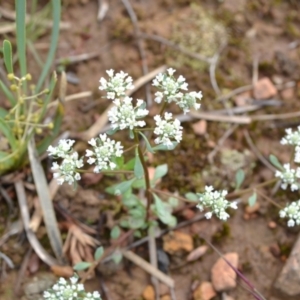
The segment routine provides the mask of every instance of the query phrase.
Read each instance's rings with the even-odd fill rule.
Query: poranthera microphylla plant
[[[155,224],[155,217],[168,226],[173,226],[177,223],[171,209],[177,205],[177,201],[172,196],[166,202],[160,198],[158,190],[154,189],[156,181],[167,173],[167,165],[157,166],[153,179],[149,177],[145,155],[147,151],[154,153],[161,150],[167,151],[173,150],[182,139],[182,127],[179,120],[173,118],[172,113],[166,111],[168,103],[176,103],[186,114],[191,109],[199,110],[203,92],[188,92],[188,85],[184,77],[180,75],[177,79],[174,75],[175,69],[169,68],[166,73],[157,75],[151,84],[159,90],[155,93],[155,102],[163,104],[159,114],[154,116],[155,128],[147,128],[145,118],[149,112],[144,101],[140,99],[134,100],[126,95],[126,91],[134,88],[132,78],[122,71],[115,74],[114,70],[107,71],[108,79],[101,78],[99,89],[107,93],[106,98],[112,101],[114,105],[108,113],[108,117],[111,124],[111,130],[105,134],[101,134],[96,138],[92,138],[88,143],[92,149],[87,149],[85,155],[87,164],[94,166],[94,172],[108,174],[113,173],[127,175],[122,182],[106,189],[109,193],[122,195],[123,205],[128,209],[128,215],[121,219],[119,225],[125,228],[142,229]],[[84,164],[84,157],[80,157],[78,153],[73,150],[74,140],[60,140],[57,147],[49,146],[48,154],[61,160],[60,164],[54,162],[52,168],[55,177],[61,185],[65,182],[75,185],[81,178],[82,168]],[[215,191],[213,187],[205,186],[205,192],[189,199],[199,203],[197,207],[201,210],[210,207],[210,211],[205,214],[206,218],[211,218],[213,214],[222,220],[227,220],[230,215],[226,212],[227,208],[237,209],[237,203],[226,200],[227,191]],[[282,180],[282,188],[286,189],[289,184],[292,191],[299,190],[300,167],[293,169],[290,164],[281,165],[277,163],[278,170],[275,175]],[[290,129],[286,130],[286,135],[280,143],[294,146],[294,163],[300,163],[300,126],[295,133]],[[300,199],[280,211],[280,217],[289,219],[288,226],[300,225]],[[123,144],[107,136],[122,130],[127,130],[134,145],[128,149],[124,149]],[[123,153],[135,149],[134,159],[125,163]],[[145,189],[145,199],[141,199],[134,194],[133,189]],[[155,136],[153,146],[147,137],[145,131],[152,131]],[[144,147],[140,140],[144,140]]]
[[[60,159],[60,163],[53,162],[52,170],[59,184],[66,182],[75,186],[81,178],[85,159],[88,165],[93,165],[94,173],[115,174],[122,174],[124,181],[106,189],[110,194],[121,195],[122,202],[128,213],[118,222],[121,227],[134,229],[136,235],[140,236],[140,229],[145,229],[150,226],[157,226],[157,219],[171,227],[175,226],[177,221],[172,214],[173,208],[177,206],[177,198],[170,196],[166,202],[160,198],[160,191],[155,188],[156,181],[167,173],[167,165],[156,166],[154,177],[150,178],[147,167],[146,156],[147,151],[153,153],[157,151],[172,151],[182,139],[182,127],[179,120],[173,118],[172,113],[166,111],[167,105],[172,102],[177,104],[186,114],[191,109],[197,110],[201,107],[202,92],[188,92],[188,85],[182,75],[175,79],[175,70],[170,68],[165,74],[158,74],[152,83],[158,90],[155,94],[155,101],[162,104],[160,114],[154,116],[155,128],[148,128],[145,119],[149,112],[144,101],[140,99],[134,100],[126,95],[126,91],[133,89],[132,78],[122,71],[115,74],[113,70],[107,71],[108,79],[101,78],[99,89],[107,92],[106,98],[112,101],[114,105],[108,113],[108,117],[112,130],[88,141],[90,148],[86,150],[85,157],[80,157],[78,153],[73,150],[74,140],[60,140],[57,147],[49,146],[48,153],[55,158]],[[185,196],[189,200],[198,203],[197,207],[202,211],[209,207],[209,211],[204,214],[208,220],[214,215],[225,222],[229,217],[228,208],[237,209],[237,203],[227,201],[227,190],[217,191],[211,186],[206,186],[204,193],[197,194],[189,193]],[[100,295],[96,292],[92,293],[84,293],[82,285],[76,284],[77,280],[74,276],[69,286],[62,278],[52,289],[45,292],[44,299],[56,299],[55,295],[61,295],[61,299],[68,299],[64,295],[70,293],[70,300],[80,294],[83,299],[100,299]],[[271,156],[271,162],[279,169],[274,175],[282,180],[281,187],[285,190],[289,185],[292,191],[299,190],[300,167],[293,169],[290,164],[281,165],[275,156]],[[300,199],[290,204],[279,212],[280,218],[288,218],[288,226],[300,225]],[[286,130],[286,135],[280,143],[294,146],[294,163],[300,163],[300,125],[297,131]],[[134,144],[126,150],[119,140],[118,142],[108,136],[126,129]],[[239,170],[236,177],[237,181],[236,188],[237,192],[244,178],[243,170]],[[92,263],[83,262],[75,265],[74,270],[82,270],[88,268]],[[126,162],[124,160],[124,152],[134,150],[134,158]],[[134,193],[134,189],[145,189],[145,198],[137,197]],[[104,249],[100,246],[95,253],[95,263],[102,256]],[[119,227],[115,226],[111,232],[111,238],[117,238],[120,233]],[[153,146],[150,140],[151,134],[147,136],[146,131],[152,132],[155,136]],[[256,200],[256,192],[249,199],[249,203]],[[116,262],[121,260],[120,253],[113,258]],[[238,195],[249,192],[249,189],[239,191]],[[272,180],[261,185],[266,185],[275,181]]]
[[[120,194],[124,205],[128,210],[128,215],[120,220],[120,225],[126,228],[143,229],[150,225],[154,225],[156,218],[169,226],[176,226],[176,219],[172,214],[172,210],[177,204],[177,199],[170,197],[167,201],[163,201],[156,189],[154,193],[155,182],[167,173],[167,165],[157,166],[153,179],[149,177],[145,155],[147,151],[154,153],[161,150],[173,150],[182,139],[182,133],[183,129],[179,120],[173,118],[173,114],[166,110],[169,103],[176,103],[182,110],[185,115],[191,109],[199,110],[203,92],[188,92],[188,85],[185,78],[181,75],[176,79],[174,69],[169,68],[165,74],[161,73],[157,75],[152,84],[158,90],[155,94],[155,101],[162,104],[160,114],[154,116],[155,128],[147,128],[145,118],[149,114],[144,101],[140,99],[134,100],[126,95],[126,91],[134,88],[132,79],[128,74],[123,72],[116,73],[112,70],[107,71],[108,79],[101,77],[99,89],[106,92],[106,98],[115,104],[108,113],[108,118],[111,124],[111,130],[105,134],[101,134],[96,138],[91,139],[88,143],[92,148],[86,150],[87,163],[94,166],[94,172],[125,174],[130,177],[120,183],[108,188],[107,191],[113,194]],[[54,161],[52,168],[55,177],[61,185],[65,182],[75,185],[81,178],[82,169],[85,159],[72,149],[75,140],[60,140],[57,147],[49,146],[48,151],[49,155],[61,160],[60,164]],[[200,194],[193,200],[201,203],[197,206],[202,210],[206,207],[210,207],[211,211],[205,215],[209,219],[213,214],[225,221],[230,216],[225,210],[230,207],[236,209],[236,203],[231,203],[225,199],[226,191],[214,191],[212,187],[205,187],[205,194]],[[120,142],[107,136],[121,130],[127,130],[134,145],[129,148],[135,150],[134,159],[128,162],[124,162],[123,154],[126,150]],[[133,193],[133,189],[145,188],[145,199],[140,199]],[[147,130],[155,135],[153,146],[147,136]]]

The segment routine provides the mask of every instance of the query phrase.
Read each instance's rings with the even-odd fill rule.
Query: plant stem
[[[134,171],[126,170],[100,170],[102,171],[98,173],[107,174],[132,174],[133,172]],[[91,173],[95,174],[93,173],[95,172],[86,170],[80,169],[76,169],[76,172],[81,173]]]
[[[181,200],[185,202],[197,204],[196,202],[185,198],[180,196],[175,195],[171,193],[159,190],[160,189],[151,188],[151,191],[170,197],[177,198],[175,199]]]
[[[146,222],[148,222],[150,215],[150,208],[152,201],[151,187],[150,183],[150,179],[146,163],[144,158],[143,151],[139,142],[138,133],[139,132],[134,131],[134,138],[137,145],[138,153],[144,172],[144,176],[146,188],[145,194],[146,194],[147,203],[146,212]]]
[[[278,181],[278,178],[273,178],[273,179],[263,182],[254,186],[250,188],[244,189],[239,191],[231,192],[233,193],[228,194],[226,198],[234,198],[244,194],[246,194],[254,190],[255,189],[263,187],[269,185]]]

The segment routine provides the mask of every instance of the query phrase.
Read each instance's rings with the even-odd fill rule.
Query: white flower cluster
[[[228,208],[238,209],[237,208],[237,203],[235,202],[230,202],[224,198],[229,193],[225,190],[220,191],[214,191],[214,188],[211,186],[206,186],[205,189],[205,193],[201,194],[198,194],[200,203],[196,206],[202,211],[203,211],[205,207],[209,207],[212,210],[204,215],[208,219],[210,219],[214,213],[219,219],[223,220],[227,220],[229,218],[229,214],[224,211]]]
[[[112,128],[122,130],[127,128],[131,130],[137,127],[142,127],[146,125],[145,120],[138,120],[144,117],[150,112],[144,108],[145,104],[143,100],[137,99],[137,103],[135,108],[132,103],[132,98],[126,97],[122,100],[116,99],[112,102],[116,105],[108,112],[108,119],[112,124]]]
[[[169,103],[174,102],[183,110],[184,114],[190,111],[191,107],[198,111],[201,105],[196,101],[202,99],[202,91],[196,92],[192,92],[184,94],[180,90],[186,91],[188,88],[188,84],[184,81],[186,80],[181,74],[176,81],[174,76],[175,70],[171,68],[167,69],[167,74],[159,73],[153,81],[153,85],[161,90],[155,93],[155,102],[160,103],[165,97],[165,101]]]
[[[289,162],[283,165],[283,170],[276,170],[275,176],[280,178],[282,182],[280,187],[285,190],[290,185],[291,191],[296,191],[300,190],[300,181],[299,183],[300,175],[300,167],[292,168]],[[286,135],[282,138],[280,143],[283,145],[291,145],[295,147],[293,159],[295,163],[300,163],[300,127],[299,125],[295,131],[290,128],[286,130]],[[288,227],[292,227],[296,225],[300,225],[300,200],[293,202],[280,211],[279,214],[281,218],[287,218],[289,219],[287,223]]]
[[[285,130],[286,132],[286,136],[282,138],[281,143],[283,145],[289,145],[300,146],[300,126],[298,126],[297,131],[295,131],[293,132],[291,128]]]
[[[85,292],[83,284],[76,283],[78,282],[78,278],[74,276],[70,278],[70,283],[67,282],[64,278],[60,278],[56,284],[50,289],[46,291],[44,291],[43,296],[44,299],[67,300],[101,300],[101,298],[99,292],[95,291],[92,293],[88,292]]]
[[[117,142],[108,138],[106,134],[100,134],[100,138],[95,138],[97,139],[92,138],[88,143],[93,147],[93,151],[89,150],[86,150],[86,156],[90,158],[86,161],[90,164],[95,164],[94,172],[98,173],[102,170],[112,169],[111,170],[115,169],[116,165],[112,160],[115,157],[121,157],[123,153],[123,147],[120,142]]]
[[[167,113],[167,111],[164,115],[164,119],[162,119],[160,115],[157,115],[153,118],[156,122],[156,126],[154,132],[158,136],[155,140],[156,145],[157,144],[161,144],[166,145],[170,149],[173,145],[172,141],[174,141],[174,140],[179,143],[182,139],[182,125],[181,127],[180,122],[178,119],[172,120],[172,113]]]
[[[299,166],[297,169],[291,169],[290,164],[288,163],[283,165],[284,170],[281,171],[277,170],[275,174],[275,176],[281,178],[282,181],[281,188],[285,190],[288,186],[290,184],[291,191],[295,191],[299,189],[300,188],[300,184],[296,181],[300,178],[300,170]]]
[[[61,165],[58,165],[55,161],[53,164],[51,169],[55,172],[53,176],[56,178],[59,184],[63,184],[66,180],[70,185],[81,179],[81,175],[76,171],[83,166],[83,159],[79,157],[77,152],[70,153],[72,152],[72,146],[76,141],[68,139],[64,139],[59,141],[58,147],[49,146],[47,150],[50,156],[54,156],[56,158],[63,158]]]
[[[83,158],[79,158],[78,152],[73,152],[72,148],[71,148],[75,141],[73,140],[63,140],[65,139],[59,141],[59,145],[57,147],[49,146],[48,151],[50,155],[56,158],[61,158],[63,159],[60,165],[54,161],[51,169],[55,172],[54,173],[53,177],[56,178],[59,184],[63,184],[65,182],[69,183],[70,185],[81,179],[80,173],[78,171],[83,165]],[[100,134],[99,138],[93,138],[88,142],[93,148],[93,150],[86,150],[86,157],[88,157],[87,163],[91,164],[95,164],[94,172],[98,173],[102,170],[115,169],[116,165],[112,160],[116,157],[120,157],[123,153],[123,147],[120,142],[117,142],[108,138],[106,134]]]
[[[101,90],[105,90],[107,93],[107,98],[112,100],[121,97],[125,97],[126,93],[125,94],[126,90],[129,90],[134,88],[134,87],[132,83],[133,82],[132,77],[128,76],[128,74],[122,71],[119,72],[114,75],[114,70],[113,71],[112,69],[105,72],[109,75],[109,78],[108,82],[105,78],[101,77],[99,81],[100,83],[99,89]]]
[[[287,218],[289,219],[287,223],[288,226],[291,227],[295,226],[300,224],[300,200],[293,202],[289,205],[280,211],[279,214],[281,218]]]

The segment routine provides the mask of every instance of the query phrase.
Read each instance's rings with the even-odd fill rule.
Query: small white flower
[[[174,139],[178,144],[181,141],[182,137],[182,125],[181,127],[180,122],[178,119],[172,120],[172,114],[166,112],[163,120],[160,115],[157,115],[153,118],[156,122],[156,126],[153,133],[159,136],[155,139],[155,144],[161,144],[165,145],[169,148],[173,147],[173,143]]]
[[[218,191],[214,191],[214,188],[211,186],[206,186],[205,188],[205,192],[202,194],[198,194],[200,203],[196,206],[202,211],[205,207],[207,207],[211,209],[211,211],[206,213],[205,216],[207,218],[211,218],[214,213],[219,219],[226,221],[229,217],[229,214],[225,211],[228,207],[229,208],[237,209],[237,203],[235,202],[229,202],[229,201],[225,199],[227,192],[226,190]]]
[[[93,146],[93,151],[89,150],[86,150],[86,156],[90,158],[86,161],[90,164],[95,164],[94,172],[98,174],[101,170],[114,169],[117,165],[111,160],[117,157],[122,156],[123,152],[123,147],[120,142],[117,142],[108,138],[106,134],[100,134],[99,138],[95,139],[91,139],[88,143]]]
[[[177,100],[177,105],[183,110],[184,114],[185,114],[190,111],[191,108],[197,110],[201,107],[201,103],[197,103],[197,99],[200,100],[202,99],[202,93],[201,91],[199,92],[192,92],[184,94],[183,97]]]
[[[279,216],[282,218],[287,218],[289,219],[287,223],[288,226],[291,227],[295,226],[300,224],[300,200],[293,202],[287,206],[279,212]]]
[[[161,91],[158,92],[154,95],[156,96],[155,101],[160,104],[164,96],[165,97],[167,103],[174,101],[176,102],[178,98],[180,98],[184,95],[179,91],[182,90],[186,90],[188,85],[185,81],[185,77],[181,76],[176,80],[173,76],[175,72],[175,70],[171,68],[170,67],[167,71],[168,74],[165,74],[159,73],[153,81],[153,85],[159,88]]]
[[[103,77],[99,79],[100,84],[99,89],[101,90],[105,90],[107,93],[107,98],[113,100],[119,97],[125,97],[127,89],[128,90],[130,90],[134,88],[133,84],[131,83],[133,82],[132,77],[128,76],[128,74],[121,71],[118,74],[117,72],[114,76],[114,70],[110,70],[106,71],[109,77],[108,81],[104,78]]]
[[[293,132],[291,128],[285,130],[286,132],[286,134],[284,138],[282,138],[281,143],[281,144],[285,145],[287,144],[289,145],[300,146],[300,126],[298,126],[296,131]]]
[[[297,181],[300,177],[300,168],[295,169],[291,169],[290,164],[288,163],[283,165],[284,170],[280,171],[278,169],[275,173],[275,177],[277,177],[281,178],[282,181],[281,188],[285,190],[290,184],[291,191],[295,191],[299,189],[300,185]]]
[[[55,172],[53,176],[57,179],[57,180],[60,185],[64,183],[65,181],[69,183],[70,185],[81,179],[81,175],[76,171],[83,166],[83,162],[82,158],[78,159],[78,154],[79,153],[75,152],[65,157],[62,162],[59,166],[55,161],[52,166],[52,170]]]
[[[112,128],[115,129],[122,130],[127,128],[132,130],[136,127],[143,127],[146,125],[145,121],[139,119],[145,117],[149,112],[147,109],[143,108],[144,102],[143,100],[138,100],[136,107],[133,107],[132,98],[126,97],[121,102],[118,98],[113,101],[115,105],[108,113],[108,119],[112,124]]]
[[[71,150],[72,147],[75,142],[74,140],[68,139],[64,139],[60,140],[57,147],[54,147],[50,145],[47,150],[48,153],[49,151],[49,155],[52,156],[57,157],[64,158],[70,154]]]
[[[167,70],[168,74],[171,76],[177,71],[171,68],[170,68],[168,69]]]
[[[64,278],[60,278],[56,284],[54,286],[43,293],[43,298],[45,299],[62,300],[76,300],[80,299],[93,300],[102,300],[98,291],[91,293],[90,292],[86,293],[82,284],[77,284],[78,278],[76,277],[72,277],[71,279],[70,277],[71,284],[68,283]]]

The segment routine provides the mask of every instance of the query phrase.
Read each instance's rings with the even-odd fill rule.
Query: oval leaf
[[[154,181],[161,178],[167,174],[168,170],[168,165],[166,164],[162,164],[164,165],[160,165],[155,168],[154,178],[153,181]]]
[[[10,41],[6,40],[4,40],[3,45],[3,53],[5,66],[8,73],[13,73],[12,55],[12,47]]]
[[[97,261],[102,256],[104,252],[104,248],[101,246],[97,248],[94,254],[94,259]]]
[[[271,163],[276,167],[281,170],[282,170],[284,169],[282,165],[280,163],[276,156],[271,154],[269,157]]]
[[[177,142],[172,142],[172,145],[168,147],[168,146],[161,144],[156,146],[151,149],[155,150],[168,151],[174,150],[178,144]]]
[[[244,170],[240,169],[237,172],[235,177],[236,181],[236,190],[238,190],[241,186],[244,181],[245,177],[245,175]]]
[[[111,231],[110,234],[111,238],[113,239],[117,239],[120,235],[121,232],[119,226],[114,226]]]
[[[138,152],[138,151],[136,148],[135,155],[135,160],[134,171],[134,175],[139,179],[141,179],[144,175],[144,171],[143,166],[140,159]]]
[[[80,262],[76,264],[73,268],[75,271],[79,271],[88,269],[92,264],[93,263],[87,262]]]
[[[248,201],[249,206],[251,207],[255,205],[257,199],[257,195],[255,191],[249,198]]]
[[[153,149],[146,136],[141,132],[138,133],[143,137],[143,138],[145,142],[146,146],[146,149],[151,153],[155,153]]]
[[[121,261],[123,257],[123,255],[121,251],[117,250],[112,254],[112,260],[113,260],[115,264],[119,264]]]
[[[133,183],[136,179],[137,178],[132,178],[132,179],[120,183],[107,188],[106,191],[107,192],[111,194],[119,195],[123,194],[128,190],[130,189]]]
[[[199,200],[199,196],[198,198],[197,194],[190,192],[189,192],[185,194],[185,198],[189,200],[194,202],[198,202]]]

